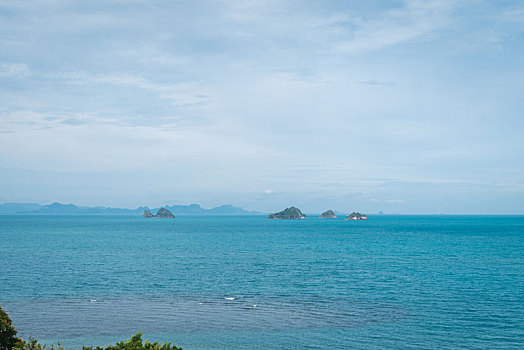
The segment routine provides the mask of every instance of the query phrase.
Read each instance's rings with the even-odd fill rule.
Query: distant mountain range
[[[91,207],[83,207],[72,204],[63,204],[55,202],[47,205],[42,205],[34,203],[6,203],[0,204],[0,215],[135,215],[139,216],[143,214],[144,210],[148,209],[152,211],[156,211],[160,208],[139,207],[135,209],[103,207],[101,206]],[[260,215],[264,213],[252,211],[248,211],[242,208],[229,205],[224,205],[208,209],[203,208],[198,204],[192,204],[190,205],[181,205],[165,206],[165,208],[171,211],[177,216],[190,215]]]

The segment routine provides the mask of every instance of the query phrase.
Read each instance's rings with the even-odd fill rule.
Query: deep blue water
[[[298,221],[268,220],[264,217],[179,217],[173,220],[98,216],[0,216],[0,304],[8,311],[22,337],[32,336],[47,342],[59,340],[70,350],[80,349],[82,345],[109,345],[140,330],[148,340],[171,341],[187,350],[199,349],[524,349],[524,216],[371,216],[368,221],[324,220],[313,218]]]

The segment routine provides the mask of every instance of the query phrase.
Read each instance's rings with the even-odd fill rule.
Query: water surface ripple
[[[141,330],[149,340],[172,341],[186,349],[411,349],[524,349],[524,216],[371,216],[368,221],[321,220],[313,218],[297,221],[268,220],[262,217],[180,217],[173,220],[146,220],[138,217],[80,216],[0,216],[0,304],[9,312],[22,337],[32,336],[48,342],[61,340],[67,349],[78,350],[83,345],[107,345]]]

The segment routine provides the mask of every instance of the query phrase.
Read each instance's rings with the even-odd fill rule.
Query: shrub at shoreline
[[[24,341],[17,336],[17,331],[12,324],[12,321],[7,313],[0,307],[0,350],[64,350],[64,348],[59,341],[56,346],[52,344],[49,348],[46,344],[40,344],[37,339],[30,338],[28,341]],[[114,345],[107,346],[106,348],[100,347],[83,347],[83,350],[181,350],[183,349],[169,343],[160,343],[157,341],[152,343],[147,340],[143,341],[139,332],[126,341],[122,341]]]

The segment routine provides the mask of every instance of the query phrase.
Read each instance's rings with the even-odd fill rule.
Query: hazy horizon
[[[327,209],[406,214],[524,214],[524,152],[522,106],[524,67],[524,3],[517,1],[340,1],[326,2],[277,0],[237,2],[221,0],[195,2],[107,1],[75,2],[64,0],[21,2],[0,1],[0,202],[73,203],[80,206],[134,207],[197,203],[207,208],[227,204],[267,213],[293,205],[313,214]]]
[[[158,209],[162,207],[174,207],[179,206],[188,207],[192,205],[197,205],[206,210],[217,209],[217,208],[230,206],[251,212],[255,215],[265,215],[280,211],[289,207],[296,206],[291,204],[284,207],[275,207],[268,211],[263,211],[250,208],[246,208],[226,203],[219,204],[211,206],[207,206],[192,202],[190,203],[166,203],[158,205],[152,205],[144,204],[133,207],[117,207],[100,204],[88,205],[80,205],[76,203],[69,202],[65,203],[57,202],[51,202],[50,201],[37,203],[33,202],[2,202],[0,205],[19,204],[36,204],[42,206],[56,204],[60,204],[65,206],[70,205],[74,205],[80,208],[100,208],[134,210],[145,208],[152,209]],[[381,210],[375,212],[369,211],[363,212],[363,214],[374,215],[449,215],[471,215],[488,216],[492,215],[499,216],[523,216],[524,213],[515,213],[511,214],[505,213],[494,213],[490,212],[482,213],[464,213],[458,212],[454,213],[438,212],[417,213],[403,212],[385,212]],[[354,212],[359,212],[359,208],[349,207],[347,209],[341,208],[327,207],[319,211],[311,210],[300,208],[303,213],[310,215],[318,215],[327,210],[333,210],[339,215],[348,215]],[[234,214],[211,214],[214,215],[236,215]],[[0,215],[9,215],[6,213],[0,213]],[[29,212],[36,211],[37,209],[27,211]],[[18,211],[17,214],[21,213],[23,211]],[[192,214],[183,214],[187,216]],[[87,214],[90,215],[97,215],[95,214]]]

